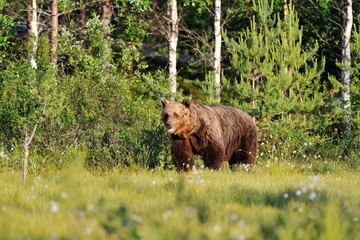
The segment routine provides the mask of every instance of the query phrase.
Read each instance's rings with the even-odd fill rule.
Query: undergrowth
[[[134,169],[113,169],[99,175],[88,172],[80,158],[60,170],[52,169],[38,176],[32,175],[26,185],[22,184],[21,171],[7,171],[0,173],[1,194],[0,203],[0,239],[7,239],[156,239],[359,239],[360,221],[360,195],[358,174],[333,164],[331,171],[322,171],[306,166],[307,170],[301,170],[298,165],[292,166],[281,162],[264,165],[258,165],[250,172],[240,169],[232,171],[225,164],[220,171],[211,171],[200,168],[187,174],[180,174],[172,170],[165,171],[161,169],[145,170],[141,167]]]

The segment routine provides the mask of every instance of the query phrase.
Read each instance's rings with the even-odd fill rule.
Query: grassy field
[[[225,169],[217,172],[205,171],[197,171],[187,174],[179,174],[174,171],[153,170],[147,171],[142,169],[113,171],[102,175],[94,175],[75,164],[65,170],[52,172],[42,176],[29,176],[27,184],[23,186],[20,172],[0,172],[0,239],[223,239],[322,239],[326,240],[353,239],[360,239],[360,180],[359,173],[338,169],[329,173],[315,174],[311,171],[300,171],[290,165],[259,166],[249,173],[242,170],[232,171]]]

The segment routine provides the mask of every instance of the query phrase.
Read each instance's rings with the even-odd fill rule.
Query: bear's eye
[[[174,113],[174,117],[177,118],[178,116],[178,114],[176,113]]]

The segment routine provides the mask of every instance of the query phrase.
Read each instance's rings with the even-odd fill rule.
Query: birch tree
[[[177,54],[178,32],[178,22],[179,24],[177,5],[177,0],[170,0],[169,3],[168,9],[168,13],[170,17],[169,36],[169,62],[168,66],[169,68],[170,90],[173,99],[175,97],[177,89],[177,83],[176,79],[177,75]]]
[[[109,39],[110,38],[111,28],[111,19],[113,11],[112,10],[112,4],[110,0],[106,0],[101,2],[101,19],[103,20],[104,24],[104,35],[106,39]],[[104,56],[106,60],[105,67],[108,71],[110,69],[111,53],[111,49],[110,42],[105,42],[104,51],[104,52],[106,56]],[[105,79],[107,78],[106,76]]]
[[[343,86],[342,95],[343,105],[344,111],[345,109],[344,126],[345,136],[348,141],[351,131],[351,108],[350,93],[351,75],[350,71],[351,61],[351,52],[350,45],[351,31],[353,23],[352,4],[352,0],[342,0],[342,15],[343,19],[342,30],[342,62],[341,79]]]
[[[55,67],[57,64],[57,52],[58,44],[57,40],[58,30],[58,7],[57,0],[53,0],[52,2],[51,11],[51,20],[52,24],[51,35],[51,47],[52,61]]]
[[[36,54],[37,50],[38,36],[38,26],[37,5],[36,0],[31,0],[31,4],[29,6],[28,21],[29,19],[29,30],[30,40],[32,48],[30,51],[30,63],[31,67],[35,72],[37,69]],[[25,184],[26,182],[29,151],[29,146],[32,141],[36,131],[38,124],[38,120],[37,120],[31,131],[30,136],[29,133],[29,128],[27,124],[25,124],[23,128],[24,136],[24,150],[23,171],[23,183]],[[45,108],[44,106],[44,110],[45,112]]]
[[[220,102],[221,81],[221,0],[215,0],[215,11],[214,26],[215,44],[214,57],[214,61],[213,65],[215,77],[214,82],[214,89],[215,94],[214,98],[215,102]]]
[[[30,54],[30,63],[33,69],[36,70],[37,68],[37,64],[35,59],[35,55],[37,50],[38,32],[38,22],[37,9],[37,5],[36,0],[31,0],[29,12],[28,16],[29,24],[29,33],[32,44],[32,50]]]

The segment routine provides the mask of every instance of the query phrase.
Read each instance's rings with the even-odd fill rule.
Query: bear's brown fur
[[[172,160],[174,163],[178,171],[188,171],[192,169],[194,164],[194,160],[193,155],[191,144],[189,138],[182,138],[178,136],[174,135],[172,135],[172,147],[171,145]]]
[[[231,167],[235,165],[244,164],[251,166],[255,161],[257,153],[257,131],[255,123],[248,114],[238,109],[232,107],[221,105],[204,105],[186,98],[181,102],[170,102],[165,99],[160,100],[163,106],[162,119],[168,132],[172,137],[172,159],[178,170],[191,170],[194,162],[193,158],[193,154],[198,154],[203,157],[205,167],[211,169],[219,169],[224,161],[228,161]]]

